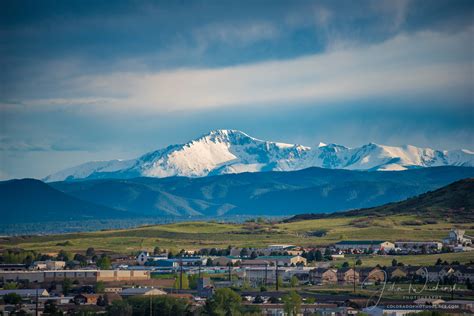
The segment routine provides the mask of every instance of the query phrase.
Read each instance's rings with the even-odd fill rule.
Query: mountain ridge
[[[41,222],[52,221],[74,221],[86,219],[104,219],[152,217],[174,218],[179,217],[260,216],[288,216],[306,213],[327,213],[366,208],[404,200],[413,196],[434,190],[459,180],[474,177],[474,167],[448,167],[450,166],[413,169],[392,173],[377,171],[371,172],[336,169],[327,169],[314,167],[297,171],[244,173],[220,175],[196,178],[176,177],[159,178],[143,177],[128,179],[99,179],[45,183],[35,179],[0,181],[0,198],[2,202],[0,213],[3,223]]]
[[[370,171],[384,170],[388,171],[403,170],[414,168],[452,165],[474,167],[474,153],[465,149],[443,151],[406,145],[398,147],[381,145],[370,143],[359,147],[351,148],[340,145],[320,143],[317,147],[313,148],[301,145],[260,140],[237,130],[215,130],[185,144],[173,145],[147,153],[135,159],[90,162],[54,173],[42,179],[46,182],[109,178],[128,179],[142,176],[161,178],[174,176],[199,177],[214,175],[250,172],[275,171],[292,171],[315,167],[331,169],[365,170]]]
[[[62,220],[100,219],[113,218],[124,218],[131,217],[135,214],[116,210],[104,205],[100,205],[87,201],[82,200],[57,190],[47,184],[35,179],[17,179],[0,182],[0,198],[1,202],[0,215],[2,219],[2,223],[12,223],[35,222]]]
[[[407,214],[414,215],[428,220],[437,219],[448,220],[454,222],[459,222],[474,221],[474,178],[467,178],[459,180],[435,190],[426,192],[399,202],[394,202],[375,207],[344,212],[327,214],[302,214],[296,215],[284,221],[289,222],[304,220],[340,217],[350,217],[361,216],[368,217],[372,216],[377,217],[383,216]]]
[[[405,199],[443,186],[463,178],[474,177],[474,168],[464,167],[436,167],[407,170],[390,174],[386,172],[371,172],[320,168],[314,167],[298,171],[245,173],[193,178],[178,177],[158,178],[144,177],[129,179],[99,179],[75,181],[68,181],[48,183],[53,187],[65,193],[90,202],[150,216],[172,216],[269,215],[291,215],[308,212],[333,212],[375,206]]]

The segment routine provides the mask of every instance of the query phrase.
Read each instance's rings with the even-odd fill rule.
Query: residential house
[[[397,266],[393,267],[389,267],[385,269],[385,271],[387,274],[388,280],[393,281],[401,280],[402,279],[406,279],[408,275],[407,271],[404,268]]]
[[[474,283],[474,267],[470,266],[467,266],[462,265],[458,266],[453,266],[452,269],[454,270],[453,274],[457,281],[457,282],[461,282],[463,283],[467,281],[468,279],[473,285]]]
[[[450,277],[454,274],[455,270],[448,266],[444,266],[438,265],[436,266],[431,266],[423,267],[419,268],[416,272],[416,276],[417,275],[428,280],[428,282],[436,282],[444,280],[446,277]]]
[[[354,283],[354,282],[358,283],[360,278],[359,273],[355,270],[351,268],[343,268],[337,270],[337,279],[339,283]]]
[[[97,305],[98,302],[101,296],[102,295],[96,294],[79,294],[75,296],[74,296],[73,300],[75,304],[80,305]]]
[[[310,279],[311,283],[316,284],[336,284],[338,280],[337,273],[337,269],[317,268],[310,271]]]
[[[362,268],[358,269],[359,274],[360,278],[360,282],[368,283],[371,282],[381,282],[385,280],[386,278],[386,272],[381,269],[377,267],[373,268]]]
[[[300,267],[292,268],[294,269],[289,269],[287,273],[287,278],[291,280],[291,278],[295,277],[297,278],[299,282],[306,282],[310,280],[310,272],[312,269],[313,268],[298,266]]]

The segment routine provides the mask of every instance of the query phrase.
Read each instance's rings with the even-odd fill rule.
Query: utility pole
[[[276,266],[275,270],[276,286],[276,291],[280,290],[279,289],[278,274],[278,262],[276,259],[275,264],[275,268]]]
[[[201,261],[199,261],[198,270],[198,277],[200,280],[201,276]]]
[[[180,287],[179,285],[181,291],[182,289],[183,272],[182,259],[180,256],[180,262],[179,260],[180,264]]]
[[[229,282],[232,282],[231,276],[231,272],[232,262],[229,262],[228,265],[228,276]]]
[[[35,315],[37,316],[39,315],[38,310],[38,288],[36,288],[36,301],[35,305],[36,309]]]
[[[354,261],[353,268],[353,291],[355,294],[356,290],[356,272],[355,267],[355,263]]]
[[[264,284],[266,288],[267,285],[267,280],[268,268],[268,264],[266,261],[265,266],[265,277],[264,282],[265,282]]]
[[[153,295],[150,295],[150,316],[153,316],[152,303],[152,299]]]

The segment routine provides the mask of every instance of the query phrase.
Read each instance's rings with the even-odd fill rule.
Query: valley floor
[[[19,248],[38,251],[44,253],[62,250],[74,252],[82,252],[89,247],[93,246],[96,250],[114,253],[131,254],[144,249],[152,250],[156,245],[163,249],[171,249],[178,252],[180,249],[193,250],[212,247],[225,248],[230,245],[238,247],[259,247],[280,243],[304,246],[324,246],[343,240],[384,240],[393,241],[404,240],[439,241],[446,236],[454,224],[429,221],[429,224],[421,222],[419,218],[408,216],[389,216],[387,217],[355,217],[308,220],[288,223],[270,223],[263,221],[234,224],[212,222],[183,222],[170,224],[147,226],[130,229],[41,236],[5,237],[0,239],[0,249]],[[410,255],[400,256],[396,259],[407,264],[434,264],[438,257],[449,261],[456,260],[462,262],[474,261],[474,252],[426,255]],[[363,259],[363,265],[373,265],[378,263],[385,265],[391,262],[394,256],[372,256]],[[474,223],[463,223],[455,226],[466,230],[467,234],[474,235]]]

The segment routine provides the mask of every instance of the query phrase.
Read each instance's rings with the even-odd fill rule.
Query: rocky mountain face
[[[313,167],[318,167],[332,169],[395,171],[424,167],[447,166],[474,166],[474,152],[464,149],[449,151],[436,150],[429,148],[421,148],[409,145],[399,147],[379,145],[372,143],[354,148],[349,148],[341,145],[320,143],[317,147],[312,148],[306,146],[259,140],[240,131],[234,130],[217,130],[184,144],[174,145],[148,153],[136,159],[90,162],[52,174],[43,180],[47,182],[83,179],[93,179],[110,178],[127,179],[141,176],[161,178],[173,176],[197,177],[248,172],[277,171],[293,171]]]

